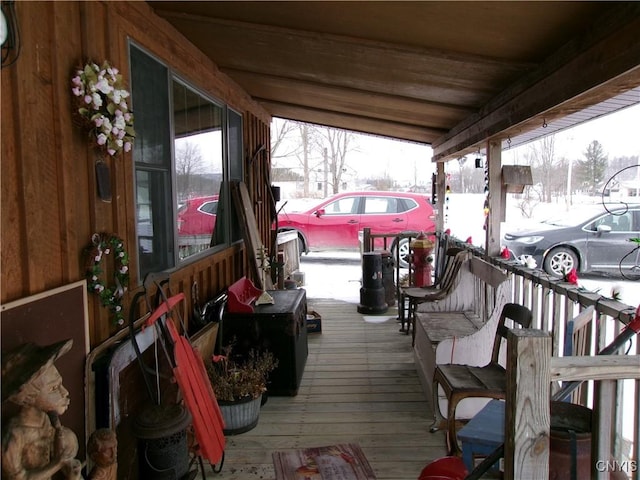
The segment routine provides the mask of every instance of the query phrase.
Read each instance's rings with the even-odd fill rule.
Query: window
[[[355,209],[356,203],[356,197],[346,197],[330,203],[325,206],[325,214],[329,215],[344,214],[349,214],[356,213]]]
[[[230,180],[242,180],[242,116],[225,105],[210,98],[174,74],[170,69],[135,46],[130,45],[132,103],[136,121],[136,137],[133,154],[135,164],[136,212],[140,279],[149,272],[166,270],[240,239],[241,233],[237,222],[230,222],[234,211],[227,185]]]
[[[216,200],[214,201],[205,202],[199,209],[202,213],[210,215],[214,215],[217,213],[217,209],[218,201]]]
[[[397,203],[398,203],[397,199],[392,197],[366,197],[364,214],[396,213],[398,210]]]

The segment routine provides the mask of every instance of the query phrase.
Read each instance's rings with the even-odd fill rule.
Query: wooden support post
[[[436,162],[436,184],[437,218],[436,229],[439,231],[444,231],[445,206],[446,186],[446,178],[444,166],[444,162]]]
[[[367,253],[372,251],[371,230],[368,226],[363,229],[362,248],[362,253]]]
[[[612,436],[616,398],[616,380],[601,381],[596,383],[594,403],[594,414],[592,428],[592,442],[591,446],[592,470],[591,478],[599,480],[608,480],[611,473],[602,469],[597,470],[598,460],[606,462],[610,460],[610,456],[613,452],[612,445]]]
[[[486,226],[485,251],[490,256],[498,256],[500,253],[500,241],[501,237],[500,226],[501,218],[505,209],[506,197],[503,199],[501,172],[501,143],[499,139],[487,141],[487,156],[489,191],[488,200],[489,212],[489,217]]]
[[[516,329],[509,331],[507,338],[507,385],[506,392],[504,478],[508,480],[531,479],[547,479],[549,474],[550,396],[550,376],[551,336],[549,332],[531,329]]]

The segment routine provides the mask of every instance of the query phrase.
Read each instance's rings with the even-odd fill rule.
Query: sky
[[[387,174],[401,183],[428,183],[436,166],[431,162],[432,150],[430,146],[416,144],[367,135],[356,134],[358,149],[347,154],[350,167],[359,172],[359,176],[382,177]],[[625,156],[640,156],[640,103],[612,114],[601,117],[556,134],[555,143],[556,156],[575,159],[582,158],[587,147],[593,140],[597,140],[603,147],[605,153],[610,158]],[[522,160],[530,144],[503,151],[503,163],[512,164]]]
[[[626,156],[640,156],[640,103],[612,114],[597,118],[574,127],[555,134],[555,153],[558,158],[583,158],[588,145],[595,139],[603,146],[604,153],[611,159]],[[508,151],[503,152],[503,161],[513,155],[522,155],[522,150],[528,148],[528,145],[513,149],[514,153],[510,155]]]

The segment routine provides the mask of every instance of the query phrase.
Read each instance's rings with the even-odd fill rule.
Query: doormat
[[[274,452],[273,459],[276,475],[276,480],[375,480],[375,475],[359,445],[355,444],[338,444],[329,446],[308,448],[297,450]]]

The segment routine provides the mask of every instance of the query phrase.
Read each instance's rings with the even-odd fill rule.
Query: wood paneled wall
[[[1,118],[2,134],[1,157],[1,302],[5,303],[85,278],[84,250],[94,232],[112,232],[124,239],[131,262],[130,290],[124,304],[128,312],[128,301],[138,288],[135,227],[134,174],[131,154],[107,160],[111,174],[112,201],[103,203],[97,196],[94,166],[99,156],[84,132],[74,122],[70,81],[73,71],[89,60],[99,63],[105,60],[118,67],[129,86],[128,41],[132,41],[172,67],[176,72],[214,97],[222,100],[244,115],[245,180],[252,197],[263,242],[270,246],[271,210],[269,202],[269,114],[217,68],[213,63],[161,18],[157,17],[145,2],[16,2],[16,10],[20,29],[22,49],[17,62],[1,71]],[[192,281],[198,281],[201,300],[213,296],[244,274],[247,261],[242,245],[237,245],[171,272],[171,288],[174,293],[184,290],[188,299]],[[89,294],[90,344],[94,347],[116,333],[106,309]],[[184,311],[191,312],[190,299]],[[264,145],[265,152],[254,155]]]

